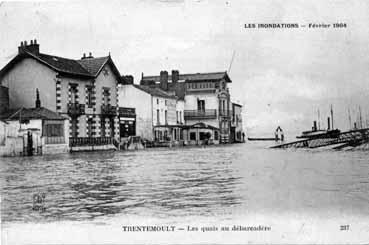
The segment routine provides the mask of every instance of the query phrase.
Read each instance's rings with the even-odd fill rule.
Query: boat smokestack
[[[317,121],[314,121],[313,124],[313,131],[317,131]]]
[[[331,104],[331,126],[333,131],[334,127],[334,123],[333,125],[334,121],[333,117],[334,119],[333,114],[333,107]]]
[[[327,130],[330,130],[330,125],[331,127],[330,122],[330,117],[328,117],[327,120]]]

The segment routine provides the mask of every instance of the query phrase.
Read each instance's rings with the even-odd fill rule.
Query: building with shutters
[[[203,73],[185,74],[179,74],[179,71],[173,70],[170,76],[167,71],[161,71],[159,76],[144,76],[143,74],[139,85],[154,88],[159,88],[164,91],[179,98],[184,101],[184,108],[185,134],[184,138],[191,144],[201,144],[210,142],[215,144],[222,143],[229,143],[230,139],[232,114],[232,105],[229,91],[228,84],[232,82],[227,73],[228,72]]]
[[[34,106],[34,93],[38,88],[43,107],[60,115],[67,117],[70,125],[68,131],[69,143],[71,147],[80,147],[98,145],[111,145],[119,136],[118,101],[117,91],[121,76],[110,55],[96,58],[90,54],[79,59],[71,59],[39,52],[41,47],[35,40],[21,42],[18,48],[18,54],[6,65],[0,71],[0,85],[6,87],[9,92],[9,109],[16,109],[22,107],[28,108]]]

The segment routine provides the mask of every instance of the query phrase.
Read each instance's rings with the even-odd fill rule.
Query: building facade
[[[41,106],[41,102],[38,93],[36,93],[35,100],[35,107],[31,108],[7,109],[0,112],[0,156],[16,156],[50,154],[69,152],[69,139],[68,132],[69,128],[68,119],[56,113]]]
[[[119,139],[118,98],[118,87],[121,77],[110,56],[94,58],[90,52],[89,56],[83,55],[82,59],[69,59],[57,56],[45,54],[39,51],[39,45],[36,40],[32,40],[28,45],[24,40],[18,48],[18,55],[9,62],[0,72],[0,79],[1,85],[8,88],[9,92],[9,105],[10,109],[22,107],[31,107],[34,105],[33,96],[37,88],[44,108],[68,117],[70,127],[68,131],[71,146],[97,144],[104,144],[104,142],[111,142],[111,138]]]
[[[135,111],[135,119],[134,123],[135,127],[135,134],[130,136],[139,136],[145,140],[159,142],[172,142],[177,143],[183,139],[181,126],[184,125],[184,102],[180,100],[175,96],[164,91],[159,88],[151,88],[147,86],[133,84],[133,83],[125,84],[119,87],[119,106],[123,112],[128,110]],[[126,127],[125,125],[127,118],[125,117],[121,117],[121,127]]]
[[[244,137],[242,119],[242,105],[236,103],[232,103],[232,112],[231,131],[231,142],[240,143],[240,142],[244,142]]]
[[[184,116],[183,116],[187,134],[184,137],[190,142],[202,143],[206,142],[219,143],[226,143],[230,142],[230,134],[232,114],[232,105],[230,101],[230,96],[228,84],[232,82],[226,72],[186,74],[180,74],[175,69],[170,76],[167,71],[161,71],[159,76],[142,76],[140,84],[146,86],[153,88],[159,88],[182,99],[184,103]]]

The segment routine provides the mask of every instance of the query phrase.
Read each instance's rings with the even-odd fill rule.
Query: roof
[[[82,65],[89,73],[96,76],[107,62],[109,60],[109,56],[105,56],[107,57],[91,58],[87,58],[79,60],[78,59],[78,63]]]
[[[10,61],[4,68],[0,70],[0,78],[8,72],[17,63],[25,58],[32,58],[54,70],[64,75],[75,76],[82,78],[96,78],[106,63],[109,63],[112,67],[113,72],[114,72],[120,81],[121,77],[118,70],[114,64],[110,56],[91,58],[80,59],[78,60],[65,58],[57,56],[40,53],[31,52],[25,49],[19,54]]]
[[[49,55],[41,53],[37,54],[31,53],[31,55],[35,56],[48,65],[57,70],[61,72],[79,75],[87,76],[91,76],[91,74],[76,60],[64,58],[62,57]]]
[[[220,72],[204,73],[184,74],[179,74],[179,80],[190,81],[196,81],[215,80],[219,80],[224,79],[228,82],[230,83],[232,82],[228,75],[226,71],[224,72]],[[160,82],[160,76],[143,76],[141,80],[144,81],[151,81]],[[168,75],[168,80],[172,80],[171,75]]]
[[[55,120],[65,120],[66,118],[60,115],[59,114],[48,109],[43,107],[39,107],[41,108],[24,108],[8,110],[0,115],[0,119],[6,120],[10,120],[29,119],[27,120],[34,119]]]
[[[189,126],[189,128],[196,128],[207,129],[218,130],[220,129],[211,125],[200,122],[201,123],[197,123]]]
[[[155,87],[151,87],[142,85],[139,85],[133,84],[133,86],[153,96],[162,97],[164,98],[168,98],[177,99],[178,97],[167,92],[161,89]]]
[[[242,105],[238,103],[232,102],[232,104],[239,107],[244,107]]]

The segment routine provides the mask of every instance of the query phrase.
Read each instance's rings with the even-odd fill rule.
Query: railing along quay
[[[69,144],[71,147],[78,146],[87,146],[106,145],[113,144],[113,138],[111,137],[70,137],[69,140]]]

